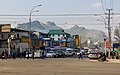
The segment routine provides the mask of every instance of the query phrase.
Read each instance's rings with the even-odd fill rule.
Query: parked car
[[[89,53],[88,58],[91,59],[96,59],[100,58],[101,54],[99,53]]]
[[[46,57],[49,57],[47,58],[52,57],[56,57],[56,55],[55,51],[48,51],[46,55]]]
[[[35,58],[39,58],[41,54],[40,50],[38,50],[34,52],[34,56]]]
[[[33,57],[32,56],[32,52],[29,53],[29,58]],[[28,57],[28,53],[26,51],[26,57]]]
[[[65,53],[62,51],[58,51],[60,50],[56,51],[55,52],[55,57],[59,58],[62,57],[62,58],[65,57]]]
[[[71,50],[66,50],[65,52],[65,56],[73,56],[74,54],[75,53]]]
[[[78,56],[81,52],[83,56],[84,54],[85,56],[85,52],[82,50],[76,53]]]

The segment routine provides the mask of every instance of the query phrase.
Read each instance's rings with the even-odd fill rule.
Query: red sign
[[[106,41],[106,48],[109,48],[109,41]]]

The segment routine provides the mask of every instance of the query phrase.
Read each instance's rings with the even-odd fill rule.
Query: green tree
[[[118,27],[117,25],[114,31],[114,38],[117,40],[115,41],[120,43],[120,23]]]

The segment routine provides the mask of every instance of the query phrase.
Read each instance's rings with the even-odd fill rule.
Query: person
[[[27,59],[29,59],[29,54],[30,54],[28,49],[27,52]]]
[[[82,53],[81,51],[78,58],[80,59],[84,58],[82,57]]]
[[[100,54],[100,58],[97,60],[101,62],[102,61],[107,61],[106,56],[104,52],[101,52]]]
[[[4,51],[5,54],[4,55],[6,60],[8,57],[8,52],[5,48],[5,53]]]
[[[22,54],[23,58],[26,58],[26,51],[23,51]]]
[[[41,57],[41,59],[44,59],[44,50],[42,50]]]
[[[5,57],[5,53],[6,52],[2,51],[2,61]]]
[[[16,59],[16,51],[14,49],[12,53],[13,59]]]
[[[33,49],[32,55],[32,59],[34,59],[34,51]]]

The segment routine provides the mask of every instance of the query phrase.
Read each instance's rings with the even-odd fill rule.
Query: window
[[[54,38],[51,39],[54,40]]]
[[[53,35],[54,37],[54,34]]]
[[[2,40],[3,38],[3,33],[1,36]]]
[[[19,34],[17,34],[18,39],[19,38]]]
[[[57,39],[60,40],[60,38]]]
[[[60,34],[57,35],[60,36]]]
[[[11,37],[10,33],[9,35],[8,33],[8,37]]]

